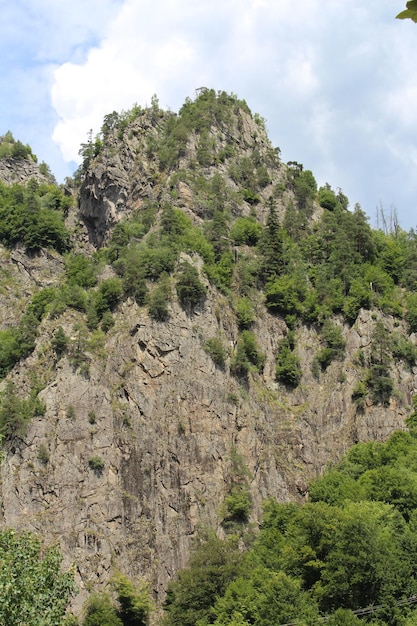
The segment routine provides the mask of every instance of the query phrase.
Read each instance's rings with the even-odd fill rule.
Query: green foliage
[[[164,322],[169,318],[169,312],[168,305],[171,295],[170,285],[168,276],[162,275],[157,286],[153,290],[150,295],[148,301],[148,310],[151,318],[157,321]]]
[[[401,516],[385,503],[365,502],[347,502],[341,507],[333,507],[321,502],[307,504],[299,509],[282,535],[287,548],[280,554],[281,568],[289,575],[295,575],[302,578],[305,588],[310,590],[323,612],[331,612],[338,608],[354,609],[380,603],[412,589],[413,583],[409,577],[412,570],[412,558],[405,547],[408,535],[408,529]]]
[[[33,417],[43,415],[46,409],[45,405],[38,397],[38,389],[34,388],[27,398],[22,398],[17,395],[15,385],[9,380],[0,396],[0,435],[8,438],[17,437],[21,438],[25,436],[30,422]]]
[[[242,297],[238,298],[235,304],[235,309],[237,321],[238,326],[240,330],[248,330],[252,326],[255,321],[256,317],[252,302],[248,297]]]
[[[177,277],[176,284],[176,289],[179,301],[183,308],[192,310],[203,301],[206,295],[206,289],[199,279],[199,275],[197,269],[189,263],[186,262],[181,265],[181,271]]]
[[[33,153],[31,148],[28,144],[24,145],[20,140],[15,140],[11,131],[7,131],[4,136],[0,136],[0,159],[9,158],[23,159],[37,161],[36,157]]]
[[[106,251],[108,259],[112,262],[116,261],[125,248],[130,244],[136,243],[143,238],[146,233],[148,233],[155,221],[157,211],[157,207],[151,203],[145,202],[141,209],[132,213],[128,219],[122,220],[116,224],[112,231],[109,246]]]
[[[298,281],[297,277],[290,275],[284,274],[267,283],[265,289],[266,305],[272,312],[283,316],[292,315],[296,316],[301,315],[303,308],[302,303],[305,293],[305,286]]]
[[[244,346],[242,341],[239,340],[237,344],[236,350],[231,361],[230,368],[231,373],[238,378],[244,379],[248,376],[250,369],[250,363],[247,357]]]
[[[404,361],[408,364],[410,368],[416,364],[417,358],[417,349],[415,345],[409,340],[405,338],[402,334],[398,333],[391,333],[391,350],[392,354],[395,358],[400,359]]]
[[[37,329],[40,320],[29,304],[27,311],[23,315],[19,322],[18,326],[0,332],[0,377],[4,377],[20,359],[25,358],[34,350],[37,333]]]
[[[228,532],[242,532],[242,527],[248,523],[250,513],[252,509],[252,500],[249,488],[249,480],[251,476],[245,464],[243,457],[238,453],[237,449],[233,446],[230,453],[230,463],[228,472],[226,476],[228,489],[220,513],[222,517],[222,526]]]
[[[88,463],[90,468],[91,469],[99,476],[101,476],[105,466],[105,464],[102,458],[98,456],[94,456],[89,459]]]
[[[43,248],[53,248],[62,253],[70,248],[70,238],[69,233],[65,227],[63,216],[60,211],[42,206],[42,195],[45,191],[45,187],[39,187],[33,178],[26,187],[17,184],[9,187],[0,182],[0,242],[8,247],[12,247],[21,242],[29,252],[36,252]],[[57,193],[63,199],[62,192],[57,189]]]
[[[165,245],[154,247],[144,244],[132,244],[122,250],[119,258],[114,264],[116,271],[120,274],[125,295],[134,297],[138,304],[143,304],[147,293],[146,280],[156,281],[164,273],[171,273],[174,268],[176,257],[176,252],[171,246]]]
[[[412,293],[407,296],[406,301],[406,306],[407,310],[406,313],[405,318],[408,323],[411,332],[417,332],[417,293]]]
[[[211,244],[212,245],[215,257],[214,261],[219,261],[224,253],[229,250],[229,226],[227,217],[223,209],[216,209],[212,220],[207,224],[206,231],[206,235]]]
[[[119,608],[117,612],[123,626],[148,626],[151,607],[150,594],[148,587],[144,584],[136,587],[131,580],[122,573],[118,572],[113,577],[112,584],[117,594]]]
[[[187,143],[192,132],[198,136],[197,153],[197,161],[204,167],[211,165],[216,161],[224,161],[229,155],[226,145],[217,156],[214,152],[214,144],[210,138],[209,132],[213,122],[222,125],[230,122],[232,113],[237,107],[249,112],[247,105],[243,101],[239,101],[235,96],[205,88],[200,88],[195,100],[187,99],[185,103],[180,110],[178,116],[171,115],[166,120],[162,137],[156,146],[149,146],[149,152],[154,152],[155,147],[159,159],[161,170],[170,170],[177,164],[180,158],[185,156],[187,149]]]
[[[316,357],[322,369],[325,369],[334,359],[341,358],[344,352],[346,342],[343,337],[342,331],[340,327],[336,326],[329,320],[325,320],[321,332],[321,337],[324,344],[324,347],[320,349]]]
[[[337,199],[336,195],[332,189],[328,187],[320,187],[317,199],[321,207],[327,210],[332,211],[336,208],[337,204]]]
[[[410,19],[415,22],[417,23],[417,1],[415,0],[409,0],[406,4],[406,9],[399,13],[396,17],[399,19]]]
[[[352,392],[352,400],[356,405],[359,409],[363,409],[365,407],[365,403],[367,392],[367,388],[365,382],[359,381],[355,386]]]
[[[65,258],[65,262],[66,276],[68,284],[73,286],[76,285],[87,289],[96,285],[97,281],[98,268],[97,264],[93,259],[81,254],[70,253]]]
[[[88,599],[85,610],[85,616],[83,622],[83,626],[123,626],[123,622],[118,616],[115,608],[108,594],[104,593],[93,593]]]
[[[196,626],[210,623],[211,609],[217,598],[222,596],[228,584],[241,572],[243,554],[239,549],[236,538],[231,537],[223,541],[212,535],[201,540],[192,554],[188,568],[179,572],[173,581],[169,584],[164,607],[166,612],[165,626]]]
[[[370,363],[366,379],[366,383],[371,393],[372,400],[374,404],[388,405],[394,387],[394,383],[390,375],[391,359],[391,337],[381,320],[377,320],[372,334],[372,347],[370,357]]]
[[[48,449],[45,444],[41,444],[38,449],[37,457],[39,461],[42,465],[47,465],[49,461],[49,453]]]
[[[226,351],[223,345],[222,339],[218,336],[213,336],[215,337],[211,337],[204,342],[204,350],[209,354],[216,366],[224,369],[226,358]]]
[[[388,372],[387,368],[383,365],[378,364],[374,364],[368,371],[366,382],[372,393],[372,399],[374,404],[381,404],[385,406],[388,406],[394,387],[394,383]]]
[[[310,496],[312,501],[324,501],[330,504],[340,505],[347,500],[357,501],[364,500],[380,501],[392,505],[407,521],[411,520],[417,505],[417,469],[413,460],[417,449],[417,440],[407,432],[398,432],[393,434],[386,444],[378,444],[374,442],[363,444],[358,444],[347,453],[337,467],[325,473],[321,479],[314,481],[310,488]],[[410,428],[413,428],[413,413],[410,417]]]
[[[103,332],[106,333],[115,325],[115,321],[114,317],[110,311],[105,311],[102,316],[100,327]]]
[[[285,267],[284,252],[284,233],[279,223],[275,201],[272,196],[268,202],[268,215],[266,225],[261,235],[258,246],[261,257],[261,261],[260,274],[264,282],[272,281],[281,274]]]
[[[59,359],[68,347],[69,340],[61,326],[59,326],[55,332],[51,341],[51,346]]]
[[[239,336],[238,345],[240,344],[246,359],[249,363],[255,366],[258,371],[261,371],[263,367],[265,359],[264,355],[260,352],[258,347],[256,338],[253,332],[249,330],[243,330]]]
[[[317,193],[317,184],[315,178],[310,170],[304,170],[300,172],[293,178],[292,183],[295,197],[299,210],[308,211],[308,215],[311,210],[313,203]]]
[[[229,494],[225,497],[221,512],[222,516],[222,525],[227,528],[235,528],[236,524],[246,524],[249,519],[249,515],[252,508],[252,502],[250,494],[247,489],[243,488],[240,486],[234,486],[231,490]]]
[[[407,427],[411,430],[409,431],[414,431],[417,427],[417,395],[412,396],[412,404],[413,410],[411,414],[407,417],[406,421]]]
[[[345,501],[358,501],[363,499],[364,493],[360,488],[356,480],[351,476],[336,469],[329,468],[320,479],[313,480],[309,487],[309,494],[311,502],[316,502],[321,501],[333,506],[342,506]]]
[[[204,269],[209,279],[218,289],[224,293],[228,294],[232,284],[234,265],[234,258],[232,252],[226,251],[221,256],[217,263],[207,264],[204,265]]]
[[[87,311],[87,324],[90,330],[95,329],[100,321],[103,320],[103,316],[112,312],[118,304],[122,296],[123,288],[122,281],[117,277],[113,277],[105,280],[101,282],[97,290],[91,293],[86,309]],[[103,325],[108,327],[109,319],[107,316],[107,322]]]
[[[66,609],[71,596],[74,591],[74,575],[73,571],[61,572],[62,555],[59,548],[55,546],[44,548],[38,538],[33,534],[26,532],[19,533],[9,529],[3,529],[0,533],[0,622],[5,625],[22,626],[63,626]]]
[[[217,565],[211,561],[209,572],[207,560],[201,552],[202,563],[193,562],[188,570],[180,571],[168,594],[166,625],[195,624],[202,626],[209,624],[242,626],[296,623],[314,625],[323,620],[335,625],[355,626],[364,622],[352,612],[381,605],[375,624],[403,624],[409,608],[401,600],[413,596],[417,590],[415,563],[417,552],[416,516],[417,504],[417,440],[414,432],[395,432],[385,444],[373,442],[357,444],[345,456],[337,467],[331,468],[309,486],[310,501],[303,505],[278,503],[272,500],[265,503],[263,521],[257,537],[243,554],[236,570],[232,570],[225,584],[214,586],[223,574],[223,560]],[[230,482],[230,497],[227,502],[238,515],[244,511],[245,478],[240,470],[242,461],[234,451],[231,474],[238,478]]]
[[[306,592],[302,590],[300,581],[281,572],[272,572],[263,567],[259,567],[244,577],[240,577],[231,582],[226,589],[224,595],[217,600],[213,612],[216,618],[214,622],[215,626],[247,626],[253,624],[257,626],[270,626],[274,624],[314,624],[319,622],[319,616],[317,608]]]
[[[297,387],[302,377],[302,372],[300,364],[300,359],[294,351],[294,344],[291,337],[286,336],[279,344],[279,351],[276,360],[276,377],[278,381],[291,387]]]
[[[252,216],[247,218],[239,217],[234,221],[230,231],[230,237],[235,245],[243,245],[256,246],[261,236],[262,228],[261,224]]]

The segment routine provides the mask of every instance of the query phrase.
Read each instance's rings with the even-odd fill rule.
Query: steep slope
[[[266,236],[275,217],[287,230],[280,247],[286,264],[281,273],[292,277],[288,267],[306,268],[307,262],[296,258],[289,241],[300,241],[320,223],[327,202],[344,201],[328,189],[318,204],[314,178],[298,164],[284,165],[268,139],[263,122],[235,97],[202,89],[195,101],[187,101],[178,116],[161,111],[155,100],[150,108],[106,116],[100,137],[84,146],[84,162],[76,177],[80,183],[78,206],[70,208],[66,220],[77,256],[93,257],[99,285],[69,281],[69,257],[45,249],[28,256],[22,248],[2,249],[2,328],[10,329],[35,293],[47,287],[56,287],[41,317],[33,352],[13,366],[2,385],[7,401],[7,382],[13,382],[20,398],[35,390],[44,405],[43,415],[32,418],[26,432],[9,436],[4,445],[5,458],[1,467],[1,525],[35,530],[48,540],[60,541],[67,562],[75,562],[80,592],[75,604],[78,610],[89,589],[106,585],[115,569],[149,581],[156,599],[162,599],[168,580],[186,563],[193,538],[202,526],[225,532],[225,498],[240,483],[250,492],[249,521],[259,522],[263,500],[271,496],[281,501],[308,497],[308,481],[357,441],[383,440],[396,429],[402,429],[415,388],[416,362],[381,354],[375,357],[376,331],[383,325],[382,337],[398,334],[413,347],[416,341],[404,316],[380,307],[376,299],[348,314],[341,304],[326,314],[339,338],[339,351],[323,333],[323,305],[315,319],[307,303],[312,274],[296,304],[282,308]],[[284,384],[276,374],[277,356],[286,340],[297,357],[298,384]],[[396,389],[378,398],[371,379],[367,383],[372,394],[357,389],[377,364]],[[53,341],[61,328],[67,340],[59,351]],[[101,306],[112,287],[114,299]],[[343,301],[354,297],[347,286]],[[164,301],[155,304],[159,287]],[[285,293],[299,289],[291,282]],[[378,293],[375,278],[371,296]],[[181,277],[188,290],[180,291]]]

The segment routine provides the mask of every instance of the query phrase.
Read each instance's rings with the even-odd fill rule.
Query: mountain
[[[382,230],[372,230],[359,205],[350,210],[347,196],[327,185],[318,189],[313,173],[294,161],[285,165],[268,139],[265,122],[234,95],[203,88],[176,113],[161,110],[155,97],[150,107],[106,115],[100,134],[82,145],[83,164],[63,188],[30,170],[16,182],[3,174],[10,160],[0,166],[1,317],[0,342],[1,403],[0,430],[4,436],[0,494],[2,526],[35,531],[48,543],[60,542],[65,564],[75,563],[79,592],[73,603],[78,614],[91,589],[103,590],[117,570],[135,580],[148,580],[155,602],[162,602],[169,581],[187,562],[193,541],[201,528],[210,528],[223,537],[232,525],[259,524],[265,499],[274,498],[281,502],[309,500],[309,482],[357,442],[384,441],[396,430],[404,430],[416,385],[416,236],[384,217]]]

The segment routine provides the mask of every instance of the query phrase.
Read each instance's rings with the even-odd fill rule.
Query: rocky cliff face
[[[50,174],[43,174],[37,162],[30,159],[9,157],[0,159],[0,180],[8,184],[23,184],[32,178],[39,182],[44,182],[49,183],[51,178]]]
[[[252,502],[251,522],[258,523],[264,498],[273,497],[281,501],[308,497],[308,481],[357,441],[385,440],[392,431],[403,428],[411,396],[416,390],[416,373],[396,364],[393,373],[398,394],[386,407],[369,403],[360,410],[351,400],[360,369],[355,354],[369,350],[376,315],[363,309],[352,327],[338,321],[347,345],[344,358],[334,361],[317,379],[311,368],[320,342],[314,327],[301,326],[295,331],[303,375],[301,385],[292,391],[275,380],[275,360],[279,342],[288,331],[283,318],[269,314],[261,298],[255,304],[257,316],[253,330],[266,361],[262,373],[252,373],[244,385],[230,371],[231,356],[238,340],[238,328],[230,300],[201,275],[208,297],[193,313],[185,311],[174,297],[168,322],[157,322],[131,298],[122,302],[114,313],[115,324],[106,335],[87,339],[82,335],[82,313],[71,309],[42,321],[34,353],[8,375],[22,393],[28,390],[34,375],[43,382],[40,396],[46,407],[45,415],[32,421],[26,438],[7,442],[1,470],[1,525],[34,530],[50,541],[60,541],[67,563],[75,562],[80,592],[74,607],[79,610],[89,588],[105,586],[116,569],[149,580],[156,599],[162,599],[167,582],[178,569],[186,564],[192,541],[200,527],[209,527],[223,533],[221,507],[233,477],[232,454],[237,451],[248,469]],[[174,173],[193,167],[198,149],[198,137],[191,135],[179,157],[179,167],[161,170],[149,145],[160,137],[163,118],[149,111],[137,116],[121,139],[115,131],[109,134],[103,152],[86,167],[78,208],[69,213],[69,222],[78,224],[76,238],[79,249],[105,244],[113,225],[151,200],[160,205],[169,200],[200,224],[206,213],[194,186]],[[59,254],[43,252],[30,258],[18,250],[7,253],[2,249],[2,276],[9,278],[0,292],[3,328],[12,323],[14,314],[42,286],[60,283],[64,265]],[[239,146],[236,159],[248,158],[256,149],[270,176],[256,204],[257,217],[265,223],[266,201],[273,186],[279,185],[285,167],[277,161],[264,130],[248,114],[240,109],[228,131],[213,124],[211,151],[218,155],[227,145]],[[67,353],[58,360],[51,348],[51,336],[60,325],[69,337],[73,349],[83,344],[84,368],[75,368]],[[217,367],[204,348],[206,339],[219,335],[228,351],[224,367]],[[231,169],[221,162],[205,165],[201,175],[208,178]],[[231,207],[235,215],[249,215],[254,205],[238,201]],[[240,187],[230,176],[226,177],[231,196]],[[197,267],[202,267],[198,257],[186,257]],[[320,208],[313,206],[310,219],[317,217]],[[395,320],[387,318],[385,322],[393,328]]]

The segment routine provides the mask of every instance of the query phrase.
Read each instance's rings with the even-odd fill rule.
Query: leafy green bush
[[[38,389],[34,388],[27,398],[22,398],[17,395],[15,386],[12,382],[8,381],[4,390],[0,396],[0,434],[8,438],[25,436],[30,422],[33,417],[44,415],[46,409],[45,405],[38,397]]]
[[[85,616],[83,622],[83,626],[123,626],[123,622],[118,616],[114,605],[109,595],[105,593],[94,593],[88,597],[85,609]]]
[[[406,306],[407,310],[405,316],[405,318],[409,325],[411,332],[417,332],[417,292],[412,294],[408,294],[406,300]]]
[[[175,249],[171,246],[165,245],[158,247],[151,247],[144,243],[140,244],[131,244],[123,249],[118,259],[113,263],[116,270],[121,277],[124,295],[134,297],[138,305],[143,305],[146,299],[147,291],[146,280],[156,281],[164,273],[170,274],[173,271],[177,253]]]
[[[0,330],[0,379],[5,377],[17,362],[31,353],[35,347],[38,325],[42,318],[45,314],[50,304],[54,300],[56,293],[53,288],[45,288],[34,295],[17,326],[4,330]]]
[[[140,585],[134,585],[132,581],[122,573],[118,572],[113,576],[112,585],[116,591],[119,607],[117,613],[121,620],[123,625],[128,626],[148,626],[149,622],[149,616],[152,606],[150,598],[150,592],[147,586],[143,583]]]
[[[252,508],[252,502],[250,494],[247,489],[236,487],[231,490],[231,491],[225,498],[221,511],[222,517],[222,525],[227,528],[234,527],[235,524],[245,524],[248,522],[250,513]]]
[[[231,363],[231,371],[233,375],[243,378],[246,377],[250,370],[251,366],[255,366],[258,371],[262,371],[265,359],[265,357],[259,350],[255,336],[253,332],[248,330],[243,330],[239,337],[237,347]]]
[[[250,371],[250,363],[245,351],[242,341],[238,341],[237,347],[235,352],[232,358],[230,366],[230,370],[233,375],[239,378],[245,379]]]
[[[367,392],[367,388],[365,383],[360,381],[355,386],[352,392],[352,400],[356,405],[360,409],[364,409],[365,403]]]
[[[7,131],[4,136],[0,136],[0,158],[11,158],[32,160],[36,162],[37,160],[36,156],[33,153],[31,148],[28,144],[24,145],[20,140],[15,140],[15,139],[11,131]]]
[[[303,310],[302,303],[303,296],[305,293],[305,289],[304,285],[300,284],[296,277],[289,275],[282,275],[267,284],[265,288],[266,305],[273,313],[283,315],[301,315]]]
[[[67,348],[69,340],[61,326],[59,326],[55,332],[51,341],[51,347],[55,352],[58,358],[60,358]]]
[[[325,320],[322,327],[321,334],[321,338],[325,345],[317,353],[316,358],[322,369],[326,369],[333,360],[342,357],[345,349],[346,342],[343,337],[342,331],[340,327],[336,326],[329,320]]]
[[[69,285],[76,285],[87,289],[96,285],[97,281],[98,267],[94,260],[84,255],[71,253],[65,257],[66,278]]]
[[[38,184],[34,182],[26,187],[15,185],[8,187],[0,182],[0,242],[11,248],[21,242],[28,251],[35,252],[43,248],[53,248],[62,253],[70,248],[70,236],[65,226],[62,213],[53,209],[42,208],[40,198]]]
[[[162,276],[157,286],[151,293],[148,300],[148,310],[151,318],[157,321],[164,322],[169,318],[169,311],[168,306],[171,296],[171,289],[168,276]]]
[[[377,364],[372,364],[367,373],[366,382],[367,386],[371,390],[372,400],[374,404],[381,404],[385,406],[388,406],[394,387],[394,382],[389,374],[389,370],[385,365]]]
[[[411,341],[407,339],[402,335],[398,333],[393,333],[391,337],[391,349],[392,353],[395,358],[404,360],[408,364],[410,368],[414,366],[417,360],[417,348]]]
[[[200,280],[197,269],[186,261],[182,266],[176,282],[176,289],[181,306],[192,310],[203,301],[206,295],[206,289]]]
[[[263,354],[259,350],[257,343],[256,338],[253,332],[248,330],[243,330],[240,336],[240,341],[241,341],[246,355],[249,361],[260,371],[262,370],[264,364],[265,358]]]
[[[211,283],[215,285],[218,289],[224,293],[228,294],[232,284],[234,265],[234,259],[233,254],[229,251],[224,252],[216,263],[208,264],[204,264],[204,270]]]
[[[338,203],[336,195],[334,191],[328,186],[326,187],[320,187],[318,194],[317,199],[321,207],[329,211],[334,211]]]
[[[254,322],[256,318],[254,309],[251,300],[247,297],[242,297],[237,300],[235,304],[235,308],[238,326],[240,330],[247,330],[251,327]]]
[[[215,364],[216,365],[221,368],[224,368],[225,364],[226,356],[226,352],[220,337],[216,336],[207,339],[204,343],[204,349],[210,356]]]
[[[122,283],[119,278],[109,278],[100,283],[97,291],[93,293],[90,302],[90,328],[95,328],[96,325],[95,320],[100,321],[106,312],[110,312],[115,309],[121,298],[123,290]]]
[[[301,379],[302,375],[300,360],[289,344],[288,340],[284,339],[279,346],[279,351],[276,360],[276,376],[277,380],[285,384],[293,387],[297,387]]]
[[[311,209],[317,192],[317,184],[313,174],[310,170],[303,170],[294,177],[292,183],[297,204],[299,209],[302,210]]]
[[[96,475],[101,476],[105,466],[105,464],[102,458],[98,456],[94,456],[90,458],[88,462],[89,466],[94,472]]]
[[[230,236],[235,245],[241,245],[256,246],[262,233],[262,227],[260,223],[256,221],[255,217],[250,217],[246,218],[242,217],[238,217],[233,224],[230,231]]]
[[[62,555],[58,546],[44,547],[36,536],[28,532],[18,532],[11,529],[3,529],[0,533],[0,622],[5,625],[55,626],[63,623],[68,603],[75,590],[74,579],[74,574],[73,570],[61,571]]]
[[[212,606],[217,598],[223,594],[227,586],[243,569],[243,555],[234,536],[222,541],[212,534],[198,543],[192,555],[188,568],[180,571],[169,584],[164,607],[166,614],[166,626],[194,626],[199,623],[200,619],[202,624],[212,617]]]

